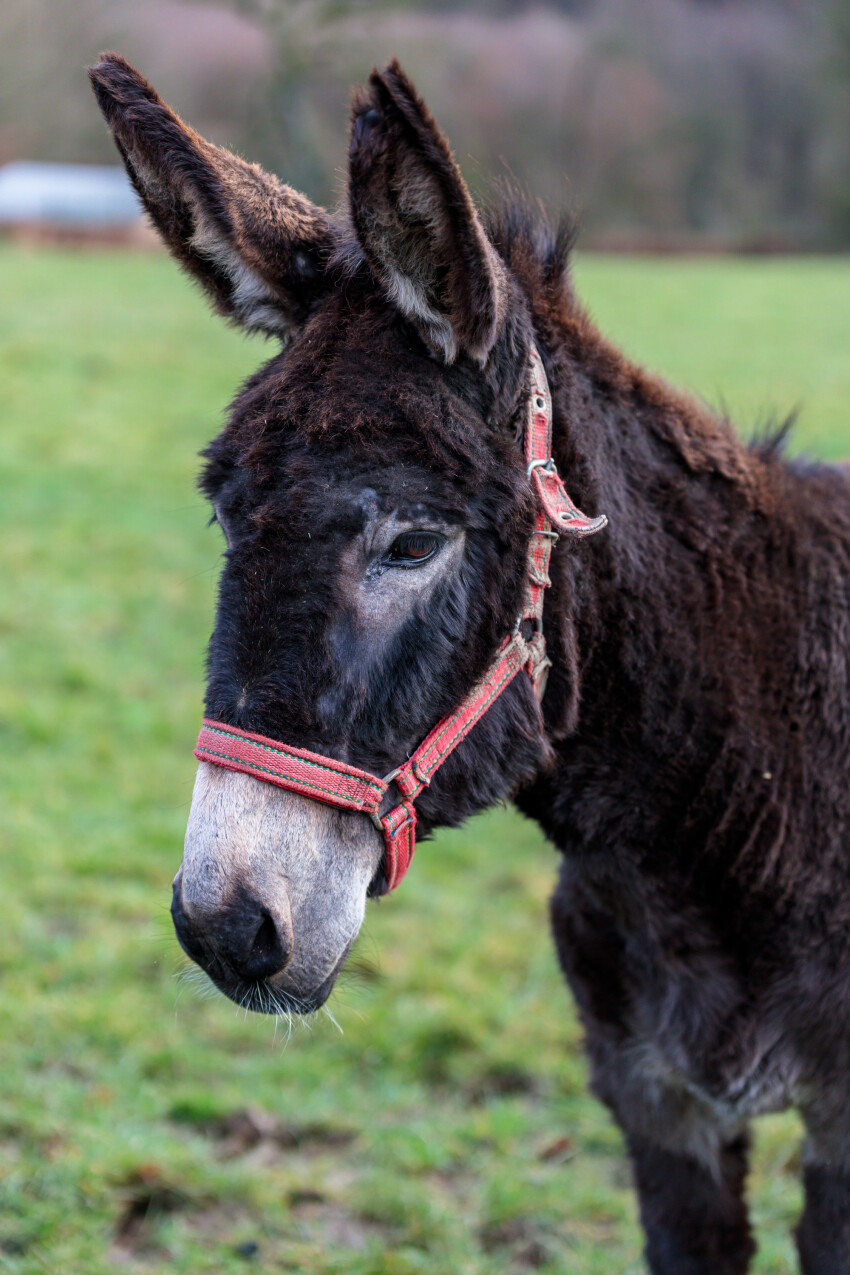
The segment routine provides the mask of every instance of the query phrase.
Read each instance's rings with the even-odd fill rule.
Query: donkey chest
[[[617,881],[617,891],[606,874],[566,861],[553,907],[555,935],[565,973],[576,995],[591,1039],[619,1040],[617,1067],[628,1073],[628,1083],[689,1098],[724,1125],[789,1105],[795,1086],[799,1065],[780,1028],[781,1019],[771,981],[749,969],[713,928],[708,918],[695,906],[665,907],[654,884],[638,878]]]
[[[659,1138],[672,1150],[711,1159],[718,1141],[734,1139],[754,1117],[787,1109],[800,1095],[799,1077],[793,1060],[780,1046],[745,1060],[721,1083],[704,1081],[698,1059],[673,1062],[665,1049],[663,1040],[632,1038],[618,1056],[608,1057],[597,1075],[597,1093],[615,1099],[615,1107],[630,1127]]]

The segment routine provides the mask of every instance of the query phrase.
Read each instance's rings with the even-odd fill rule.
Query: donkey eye
[[[418,566],[433,557],[439,550],[443,542],[443,538],[433,533],[416,531],[405,533],[399,536],[392,545],[385,561],[390,565],[399,566]]]

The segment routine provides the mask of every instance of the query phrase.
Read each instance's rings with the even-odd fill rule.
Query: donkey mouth
[[[328,974],[317,986],[301,985],[291,969],[260,977],[237,972],[227,960],[201,941],[187,922],[180,897],[178,873],[175,888],[172,909],[178,941],[185,954],[204,971],[217,989],[243,1009],[266,1015],[305,1015],[317,1011],[327,1000],[346,961],[354,942],[353,938],[348,942]]]
[[[220,967],[216,968],[207,963],[205,971],[216,988],[245,1010],[269,1016],[307,1015],[318,1011],[326,1002],[346,961],[354,941],[347,946],[326,978],[316,987],[308,991],[302,991],[291,984],[276,983],[274,979],[248,980],[234,976]]]

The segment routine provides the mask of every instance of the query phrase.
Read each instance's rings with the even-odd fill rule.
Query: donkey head
[[[227,427],[208,449],[202,482],[227,544],[216,622],[209,649],[207,716],[383,775],[399,764],[479,679],[520,610],[534,503],[515,435],[524,418],[531,328],[527,302],[488,237],[443,136],[397,64],[377,74],[353,101],[347,211],[333,217],[261,169],[207,143],[180,120],[126,61],[108,53],[91,72],[95,92],[137,191],[171,251],[227,317],[284,344],[236,397]],[[174,882],[173,917],[182,946],[227,994],[256,1010],[313,1009],[325,1000],[360,928],[368,895],[382,888],[383,841],[370,820],[202,762],[199,767],[181,867]],[[420,832],[453,823],[511,794],[546,762],[548,745],[529,679],[517,678],[443,767],[418,802]]]

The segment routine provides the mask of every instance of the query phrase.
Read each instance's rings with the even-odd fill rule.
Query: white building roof
[[[107,166],[19,161],[0,167],[0,223],[48,223],[52,225],[95,226],[123,226],[136,222],[142,214],[141,205],[124,170],[116,166]]]

